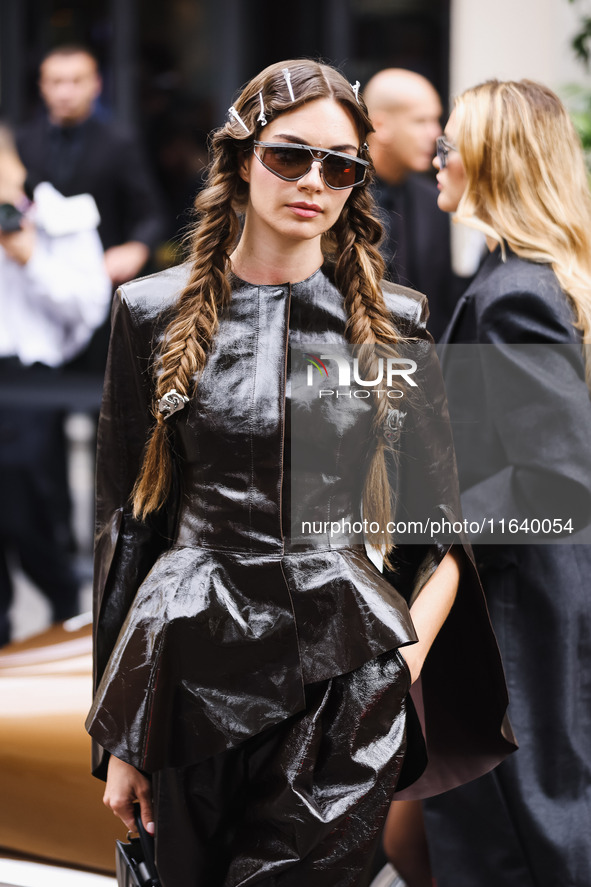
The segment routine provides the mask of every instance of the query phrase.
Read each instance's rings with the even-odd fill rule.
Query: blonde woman
[[[490,254],[459,304],[446,333],[443,363],[457,454],[465,518],[493,520],[498,534],[503,519],[521,532],[520,545],[507,533],[475,548],[491,616],[501,646],[510,694],[510,716],[521,748],[490,775],[426,804],[430,854],[438,887],[526,887],[586,886],[591,883],[591,669],[590,549],[588,532],[591,510],[591,410],[588,388],[590,365],[580,344],[591,342],[591,206],[581,146],[559,97],[540,83],[525,80],[517,82],[490,81],[465,92],[457,101],[434,160],[439,188],[439,207],[486,234]],[[469,366],[454,359],[454,346],[479,344]],[[552,520],[552,531],[539,533],[539,518]]]
[[[441,376],[429,353],[423,296],[382,283],[383,263],[376,248],[381,234],[368,191],[371,167],[364,141],[371,125],[358,91],[330,66],[296,59],[268,67],[245,87],[230,110],[227,124],[214,134],[208,184],[198,197],[192,256],[187,264],[124,286],[117,299],[99,437],[96,575],[96,696],[87,726],[97,743],[96,774],[107,779],[105,802],[129,827],[133,800],[139,800],[146,828],[155,833],[157,863],[163,887],[362,884],[395,785],[415,782],[426,793],[482,773],[513,748],[502,725],[506,701],[499,660],[471,562],[461,548],[437,539],[391,553],[390,562],[405,561],[395,588],[384,579],[349,533],[293,532],[290,510],[320,523],[339,518],[354,524],[361,514],[377,526],[372,541],[384,549],[395,466],[390,447],[404,435],[410,450],[397,485],[432,503],[432,514],[458,514]],[[321,375],[325,347],[346,348],[348,344],[401,346],[412,336],[422,351],[417,400],[421,409],[394,410],[386,386],[373,398],[321,398],[297,353],[302,346]],[[424,717],[430,731],[427,770],[417,717],[406,700],[409,683],[425,672]],[[467,681],[442,694],[457,656],[469,663]]]

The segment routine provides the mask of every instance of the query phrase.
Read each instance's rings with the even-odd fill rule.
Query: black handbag
[[[160,887],[160,881],[156,869],[154,859],[154,839],[145,829],[141,820],[139,804],[134,804],[134,817],[138,834],[138,838],[131,838],[129,833],[127,842],[116,841],[116,874],[118,887]]]

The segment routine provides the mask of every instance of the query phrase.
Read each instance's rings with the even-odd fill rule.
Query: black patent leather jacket
[[[367,443],[368,400],[339,404],[309,394],[297,403],[293,389],[305,355],[328,346],[346,347],[344,302],[326,266],[298,284],[255,286],[232,277],[232,297],[191,402],[172,419],[175,456],[174,483],[165,508],[143,524],[132,518],[129,500],[152,419],[154,350],[189,272],[186,265],[126,284],[116,298],[98,442],[96,565],[95,574],[95,699],[86,725],[96,742],[95,772],[104,776],[104,749],[146,771],[194,763],[237,744],[305,708],[304,685],[349,672],[384,652],[416,640],[407,604],[435,569],[448,547],[436,538],[429,544],[401,544],[396,551],[397,570],[386,578],[373,565],[359,539],[343,534],[293,533],[294,516],[322,522],[334,516],[358,519]],[[414,783],[406,796],[430,795],[471,779],[492,767],[515,747],[505,717],[507,698],[499,656],[469,548],[455,605],[425,664],[422,681],[412,691],[427,740],[427,756],[416,716],[409,719],[409,745],[402,784]],[[417,393],[405,406],[403,428],[395,434],[398,455],[391,460],[391,476],[401,502],[416,502],[432,515],[460,515],[454,457],[439,367],[424,327],[426,300],[410,290],[384,283],[385,300],[403,337],[415,337],[420,354]],[[289,350],[301,362],[289,368]]]

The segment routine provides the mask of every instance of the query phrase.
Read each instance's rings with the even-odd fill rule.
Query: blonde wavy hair
[[[488,81],[465,91],[455,102],[456,128],[455,142],[461,156],[467,179],[467,186],[459,203],[455,219],[480,230],[501,244],[504,255],[506,245],[521,258],[551,265],[574,310],[575,326],[581,330],[584,345],[591,344],[591,199],[581,143],[566,109],[556,94],[543,84],[525,79],[520,81]],[[586,361],[587,384],[591,387],[591,363]]]
[[[268,121],[312,101],[325,98],[333,99],[348,111],[357,126],[362,156],[368,158],[363,147],[371,126],[366,107],[345,78],[333,67],[303,58],[272,64],[249,82],[233,105],[246,128],[234,117],[213,134],[211,142],[212,158],[205,187],[196,200],[197,220],[192,234],[191,269],[189,282],[181,294],[166,330],[155,364],[156,382],[154,414],[157,421],[148,441],[144,461],[132,494],[134,515],[141,519],[163,506],[171,483],[171,433],[155,407],[159,399],[172,388],[190,398],[205,364],[221,316],[230,301],[230,257],[239,239],[239,215],[247,206],[248,187],[239,174],[240,162],[259,136],[260,92]],[[353,189],[336,224],[322,238],[323,255],[335,259],[335,282],[343,295],[347,315],[346,338],[353,344],[397,343],[399,336],[389,317],[380,285],[385,267],[377,248],[383,234],[369,189],[371,174],[363,185]],[[385,527],[391,515],[390,486],[387,478],[383,429],[387,418],[388,398],[375,398],[375,443],[365,483],[363,506],[365,516]],[[291,99],[283,72],[287,67],[295,100]],[[382,544],[384,537],[380,534],[373,540]]]

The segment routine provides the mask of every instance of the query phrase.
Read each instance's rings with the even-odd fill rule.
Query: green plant
[[[590,45],[591,43],[591,16],[587,15],[582,15],[579,22],[579,29],[571,41],[571,46],[577,59],[579,60],[588,68],[591,51]],[[579,0],[567,0],[572,4],[579,2]]]
[[[562,97],[581,140],[585,154],[587,166],[591,173],[591,87],[578,84],[569,84],[561,90]]]
[[[591,86],[579,84],[569,84],[562,89],[562,96],[579,135],[584,149],[587,166],[591,175]],[[571,47],[575,57],[584,67],[588,72],[591,55],[591,16],[585,14],[580,17],[577,32],[571,40]],[[567,0],[572,4],[578,3],[580,0]]]

